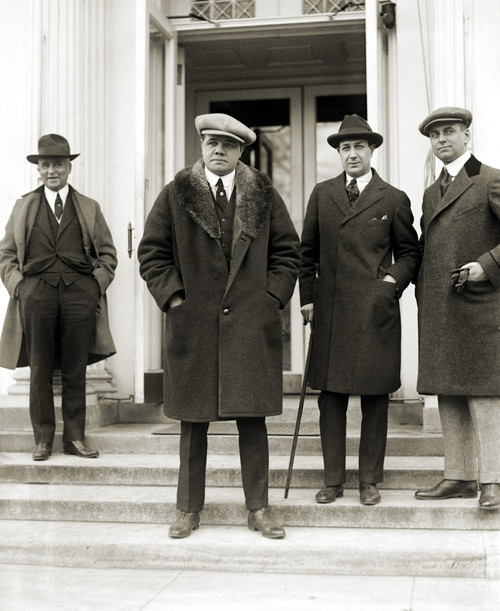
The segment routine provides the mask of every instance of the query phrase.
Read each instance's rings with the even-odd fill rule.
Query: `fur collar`
[[[233,245],[241,232],[255,240],[274,202],[273,186],[269,178],[261,172],[238,161],[236,169],[235,183],[236,195],[233,235]],[[180,206],[184,207],[193,220],[200,225],[209,236],[220,240],[221,232],[214,205],[214,201],[205,175],[203,161],[200,159],[192,166],[179,171],[174,180],[176,197]]]

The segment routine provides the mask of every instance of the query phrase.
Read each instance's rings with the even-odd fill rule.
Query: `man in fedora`
[[[9,293],[10,298],[0,342],[0,366],[12,368],[30,365],[30,414],[36,446],[32,456],[35,461],[45,461],[51,456],[56,426],[53,393],[53,373],[57,368],[61,371],[62,388],[63,444],[65,453],[87,458],[98,457],[98,451],[90,448],[84,443],[86,403],[86,365],[114,354],[115,349],[108,325],[105,291],[113,279],[117,261],[111,235],[97,202],[80,194],[67,181],[72,167],[71,162],[79,154],[71,154],[69,143],[61,135],[49,134],[39,138],[38,154],[28,155],[28,162],[36,164],[43,185],[20,198],[16,203],[6,226],[5,235],[0,242],[0,276]]]
[[[456,497],[477,498],[478,480],[480,484],[479,508],[498,511],[500,504],[500,171],[478,161],[468,150],[472,113],[467,109],[456,107],[442,107],[433,112],[419,125],[419,131],[430,140],[433,153],[444,165],[439,177],[424,193],[421,226],[422,266],[417,283],[417,296],[419,313],[419,372],[417,388],[420,393],[437,395],[443,434],[445,459],[444,479],[431,489],[417,490],[416,497],[422,500],[438,500]]]
[[[320,430],[324,462],[324,486],[315,496],[317,503],[330,503],[343,495],[343,486],[346,481],[345,463],[346,449],[346,412],[350,395],[361,395],[362,424],[359,451],[359,480],[360,502],[367,506],[381,502],[377,484],[382,481],[387,432],[389,394],[400,387],[400,321],[399,298],[409,283],[415,279],[419,263],[419,247],[409,200],[406,194],[383,181],[371,166],[373,151],[383,143],[383,137],[373,131],[364,119],[356,115],[346,115],[337,134],[328,137],[328,143],[339,152],[344,172],[335,178],[317,184],[310,197],[305,217],[301,243],[302,264],[299,277],[301,309],[305,321],[313,325],[314,334],[309,382],[311,388],[319,390]]]
[[[144,234],[138,249],[140,272],[157,304],[165,314],[164,407],[167,416],[181,421],[180,464],[176,504],[181,513],[169,529],[172,538],[186,537],[199,527],[205,496],[205,475],[207,456],[207,433],[210,421],[237,420],[243,486],[250,530],[258,530],[266,538],[283,538],[285,530],[268,512],[268,480],[269,452],[265,418],[282,412],[282,331],[280,313],[292,296],[299,266],[298,237],[283,201],[266,175],[238,161],[244,149],[255,141],[256,134],[241,122],[226,114],[212,113],[196,117],[195,125],[201,139],[202,158],[191,167],[181,170],[159,195],[147,219]]]

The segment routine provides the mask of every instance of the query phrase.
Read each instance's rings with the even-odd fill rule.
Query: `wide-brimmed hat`
[[[67,140],[63,137],[57,134],[48,134],[40,137],[38,144],[38,154],[28,155],[27,159],[30,163],[37,164],[40,157],[53,157],[68,158],[72,160],[79,156],[79,154],[71,154],[70,150],[70,146]]]
[[[242,123],[229,115],[222,113],[212,113],[208,114],[200,115],[195,118],[195,125],[197,130],[200,135],[214,135],[225,136],[233,139],[242,144],[247,145],[252,144],[256,139],[256,135],[252,130]]]
[[[472,113],[468,109],[457,107],[442,107],[437,109],[425,118],[419,126],[420,133],[426,136],[429,136],[430,127],[436,123],[455,123],[460,122],[464,124],[467,129],[472,121]]]
[[[351,115],[346,115],[341,124],[338,133],[328,136],[327,141],[334,148],[338,148],[340,142],[347,140],[358,139],[366,140],[370,144],[372,144],[378,147],[383,143],[383,135],[373,132],[367,121],[355,113]]]

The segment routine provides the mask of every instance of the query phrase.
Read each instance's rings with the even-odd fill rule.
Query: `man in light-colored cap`
[[[174,538],[188,537],[199,526],[205,495],[205,474],[207,455],[207,433],[210,421],[237,420],[242,476],[250,530],[258,530],[267,538],[283,538],[286,531],[268,512],[268,475],[269,453],[265,418],[282,412],[282,334],[280,313],[292,296],[299,266],[298,237],[284,203],[267,176],[239,161],[245,147],[255,142],[256,134],[241,122],[226,114],[199,115],[194,122],[201,138],[202,158],[191,167],[181,170],[159,195],[148,217],[138,252],[141,274],[161,310],[165,313],[164,409],[167,416],[181,421],[180,462],[177,496],[178,519],[170,526],[169,535]]]
[[[437,395],[443,432],[445,459],[444,479],[433,488],[416,491],[416,498],[424,500],[438,500],[456,497],[473,498],[477,496],[477,479],[480,484],[479,508],[492,510],[500,508],[500,278],[500,171],[478,161],[468,150],[472,113],[466,109],[446,106],[431,113],[419,126],[420,132],[429,138],[434,155],[445,165],[437,181],[426,189],[423,201],[421,247],[424,255],[417,285],[417,295],[419,310],[419,363],[418,392]]]
[[[387,433],[389,394],[400,387],[400,320],[399,297],[416,275],[420,257],[409,199],[405,193],[385,182],[371,166],[372,152],[383,143],[383,136],[373,131],[365,119],[356,115],[346,115],[337,132],[328,137],[328,143],[338,151],[344,170],[340,175],[316,185],[309,199],[301,241],[302,262],[299,276],[301,308],[305,321],[315,325],[309,385],[319,391],[320,431],[324,462],[324,485],[316,494],[316,503],[331,503],[342,496],[346,477],[346,412],[350,395],[361,395],[362,422],[359,449],[359,480],[360,502],[365,505],[376,505],[382,500],[377,485],[382,481]]]

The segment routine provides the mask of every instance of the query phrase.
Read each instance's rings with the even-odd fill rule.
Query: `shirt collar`
[[[234,170],[230,173],[224,176],[219,176],[213,173],[205,166],[205,174],[208,181],[211,186],[215,187],[219,179],[222,179],[223,185],[226,190],[233,184],[235,177],[236,170]]]
[[[453,161],[446,165],[445,164],[446,169],[450,175],[454,178],[459,172],[468,160],[470,159],[471,155],[467,150],[465,153]]]
[[[364,175],[363,175],[359,177],[354,177],[350,176],[346,171],[346,185],[350,183],[353,178],[355,178],[360,192],[365,188],[371,179],[372,177],[372,172],[370,168],[370,171]]]
[[[68,195],[69,189],[69,185],[67,184],[58,191],[53,191],[49,189],[45,186],[44,191],[45,197],[48,203],[52,206],[54,206],[57,195],[59,193],[63,205],[63,207],[65,203]]]

